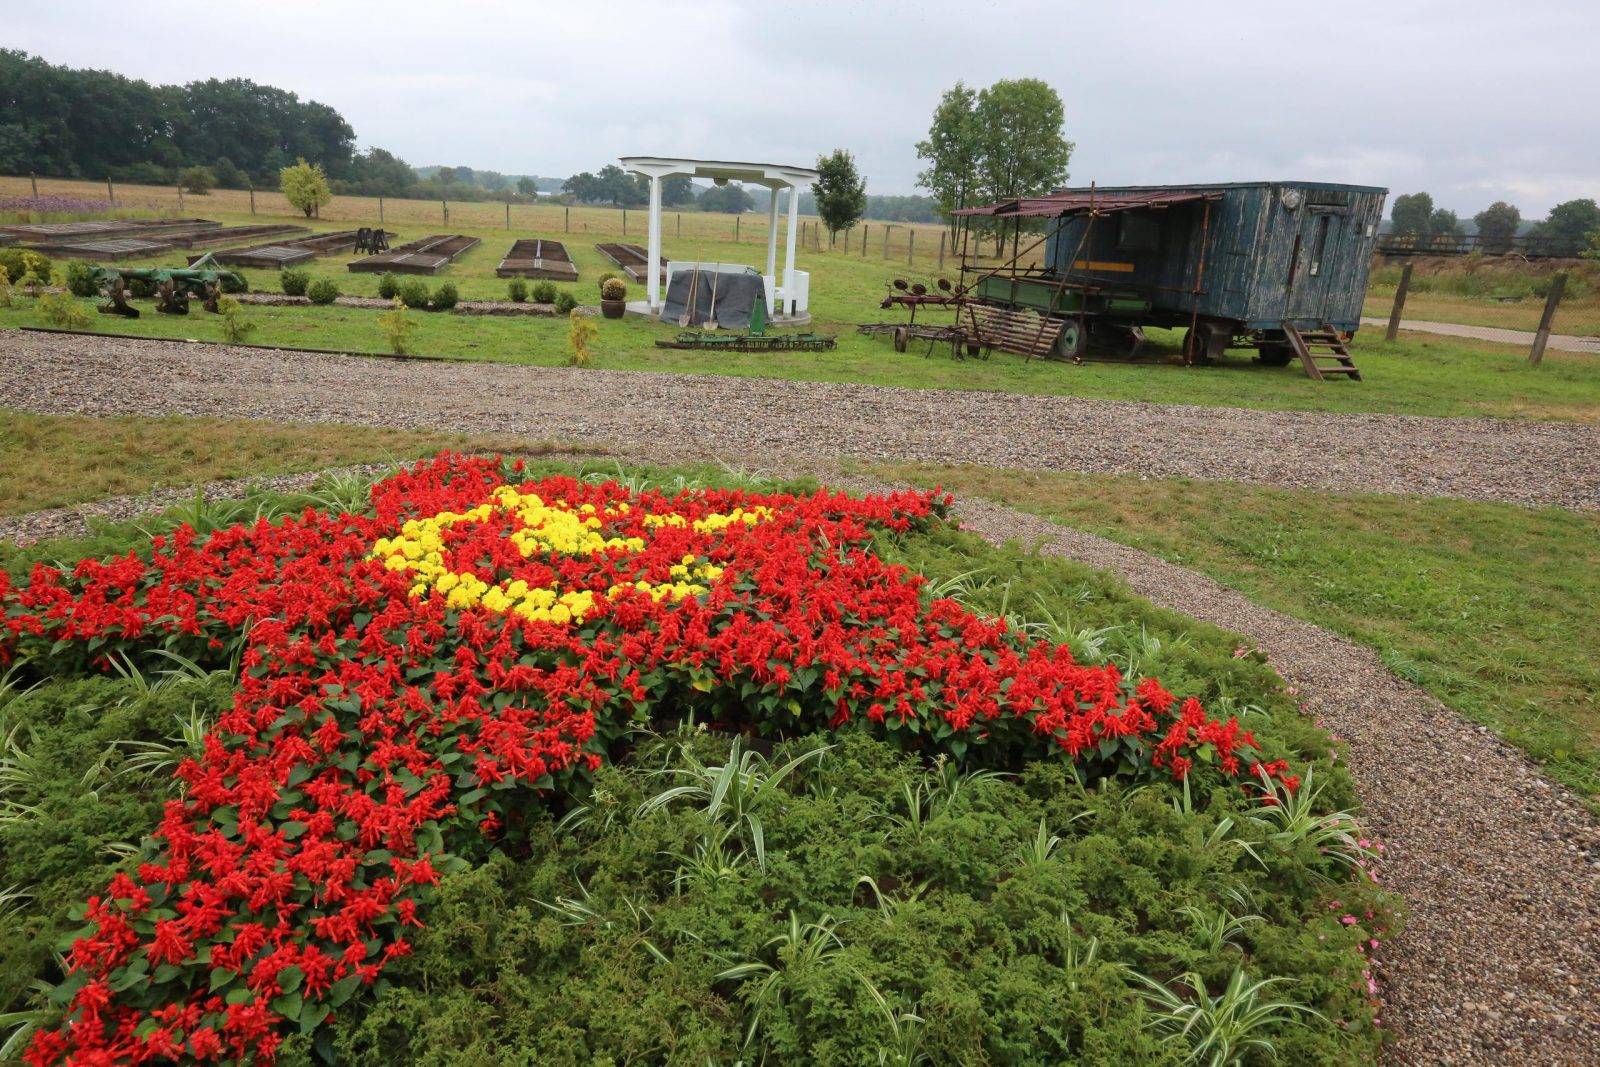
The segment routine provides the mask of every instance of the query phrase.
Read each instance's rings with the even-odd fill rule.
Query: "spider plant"
[[[756,1046],[763,1015],[771,1006],[782,1002],[786,974],[789,970],[815,966],[825,963],[842,951],[843,945],[836,933],[839,921],[826,914],[815,922],[802,924],[797,913],[791,910],[787,929],[764,943],[759,952],[771,959],[751,959],[724,969],[713,978],[715,982],[730,981],[745,982],[757,979],[754,997],[749,998],[750,1018],[742,1048],[745,1054]]]
[[[856,882],[857,887],[864,885],[871,890],[882,921],[887,926],[894,925],[899,912],[903,908],[918,901],[926,890],[926,885],[918,885],[910,889],[905,895],[898,897],[882,889],[871,875],[860,875]]]
[[[654,774],[683,782],[646,799],[637,810],[637,817],[644,817],[678,802],[686,802],[699,808],[712,824],[727,824],[732,830],[746,832],[758,866],[765,870],[765,849],[764,830],[759,811],[762,805],[781,792],[786,779],[809,761],[819,758],[834,746],[821,746],[809,749],[780,766],[775,766],[758,752],[743,749],[741,740],[736,739],[725,762],[719,765],[707,765],[700,762],[687,745],[679,746],[685,766],[666,768]]]
[[[1191,971],[1178,981],[1192,992],[1187,997],[1152,979],[1136,973],[1132,976],[1145,987],[1143,994],[1152,1007],[1155,1026],[1169,1041],[1184,1050],[1184,1063],[1204,1063],[1212,1067],[1237,1064],[1248,1050],[1256,1050],[1275,1060],[1278,1051],[1266,1032],[1301,1022],[1301,1016],[1322,1016],[1310,1008],[1289,1001],[1268,999],[1271,988],[1288,980],[1281,978],[1250,980],[1241,969],[1235,969],[1226,987],[1214,997],[1207,992],[1202,977]]]
[[[877,1063],[882,1067],[910,1067],[930,1061],[928,1056],[921,1048],[925,1020],[911,1011],[898,1011],[867,977],[852,967],[856,978],[866,990],[885,1021],[888,1031],[889,1042],[877,1050]]]
[[[734,831],[731,827],[714,825],[699,840],[690,851],[676,854],[679,863],[674,873],[673,881],[674,891],[681,894],[687,885],[692,884],[712,888],[726,879],[737,876],[746,858],[741,850],[730,847],[729,841]]]
[[[579,897],[558,896],[553,903],[535,900],[537,904],[561,918],[563,925],[592,927],[609,930],[619,928],[629,930],[638,935],[640,947],[660,962],[670,965],[670,961],[649,935],[654,927],[654,919],[647,907],[624,893],[619,897],[625,917],[614,918],[598,908],[589,889],[582,881],[577,881]]]
[[[1266,829],[1269,842],[1287,851],[1305,842],[1335,863],[1351,870],[1376,859],[1376,853],[1365,843],[1360,824],[1354,813],[1347,810],[1317,812],[1317,805],[1324,787],[1314,781],[1314,768],[1308,768],[1298,788],[1292,791],[1264,773],[1260,775],[1265,791],[1261,805],[1251,819]]]
[[[1180,913],[1188,917],[1191,922],[1195,944],[1211,955],[1219,954],[1226,946],[1238,946],[1238,939],[1251,924],[1264,921],[1263,917],[1257,914],[1234,915],[1225,908],[1211,911],[1195,905],[1188,905],[1180,909]]]
[[[159,741],[145,741],[125,740],[113,742],[107,753],[121,748],[126,754],[116,775],[130,774],[156,776],[164,774],[170,776],[184,758],[199,755],[212,725],[209,716],[196,704],[192,702],[188,714],[175,717],[177,732]]]

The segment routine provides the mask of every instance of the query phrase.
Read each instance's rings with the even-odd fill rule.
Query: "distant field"
[[[656,348],[653,341],[673,335],[672,328],[636,320],[601,322],[596,364],[610,369],[688,372],[849,382],[916,388],[967,389],[1273,409],[1381,412],[1600,421],[1600,362],[1591,356],[1549,352],[1542,367],[1529,368],[1520,349],[1415,334],[1387,346],[1376,331],[1363,331],[1355,347],[1365,382],[1311,382],[1295,367],[1264,368],[1242,351],[1215,368],[1185,368],[1175,362],[1180,334],[1154,330],[1140,362],[1092,362],[1076,366],[997,353],[990,359],[953,360],[946,345],[926,356],[926,344],[896,354],[886,339],[856,335],[855,323],[904,319],[877,306],[891,278],[902,274],[929,282],[936,272],[926,261],[913,270],[877,257],[801,248],[798,266],[811,272],[814,329],[838,336],[838,349],[814,354],[707,353]],[[386,202],[386,223],[402,241],[432,233],[459,232],[480,236],[483,242],[426,284],[454,281],[464,299],[505,298],[506,284],[493,270],[516,237],[537,236],[564,239],[581,275],[576,283],[563,283],[585,304],[597,301],[596,278],[611,266],[593,247],[598,241],[622,239],[619,211],[573,208],[574,233],[563,233],[561,207],[513,207],[514,230],[505,232],[501,204],[451,206],[451,224],[398,222]],[[566,322],[547,318],[488,318],[416,312],[415,352],[544,366],[567,360]],[[244,314],[258,325],[251,343],[386,352],[377,312],[347,308],[248,307]],[[685,216],[683,238],[669,226],[663,245],[671,256],[756,264],[764,262],[764,247],[754,242],[691,236],[691,222],[707,227],[728,222],[727,216]],[[218,342],[222,336],[218,319],[198,311],[186,317],[158,316],[147,302],[145,315],[136,322],[91,314],[93,329]],[[379,276],[347,271],[348,253],[310,261],[311,274],[334,279],[346,295],[376,295]],[[186,212],[233,225],[252,217],[222,210],[245,194],[217,192],[206,198],[186,197]],[[12,309],[0,308],[0,328],[44,324],[30,300],[18,300]],[[245,271],[251,290],[279,291],[276,271]],[[90,195],[92,184],[41,182],[41,190]],[[317,229],[342,229],[377,218],[357,216],[311,223]],[[179,264],[182,254],[172,254],[137,265]],[[0,194],[13,191],[18,179],[0,179]],[[471,213],[491,220],[469,226]],[[629,238],[638,239],[631,211]],[[258,193],[258,213],[268,197]]]

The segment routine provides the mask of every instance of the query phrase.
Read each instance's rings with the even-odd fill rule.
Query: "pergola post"
[[[785,302],[783,313],[786,313],[791,301],[790,288],[794,274],[796,247],[798,208],[798,186],[791,183],[788,188],[788,219],[786,239],[785,269],[783,283]]]
[[[769,187],[770,196],[769,203],[769,228],[766,266],[765,275],[774,278],[774,285],[777,280],[775,276],[778,223],[778,208],[779,188],[776,184]]]
[[[661,214],[661,180],[659,175],[652,173],[650,180],[647,261],[647,302],[651,311],[656,312],[660,306],[660,293],[659,289],[661,244],[660,234]]]

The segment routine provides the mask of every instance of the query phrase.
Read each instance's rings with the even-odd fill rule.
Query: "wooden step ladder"
[[[1361,381],[1361,374],[1353,360],[1344,337],[1336,330],[1324,323],[1319,329],[1302,332],[1291,322],[1285,322],[1283,328],[1289,343],[1299,357],[1308,377],[1320,381],[1331,375],[1347,375],[1350,380]]]

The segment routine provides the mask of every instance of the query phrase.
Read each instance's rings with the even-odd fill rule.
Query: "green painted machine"
[[[242,292],[247,288],[243,277],[236,272],[219,267],[209,252],[185,268],[128,268],[94,267],[94,279],[109,301],[99,309],[101,313],[137,318],[141,312],[130,304],[130,297],[155,296],[157,311],[169,314],[188,314],[191,298],[199,298],[205,310],[215,313],[219,311],[218,302],[223,292]]]
[[[836,347],[836,338],[809,332],[789,334],[767,334],[766,306],[764,298],[758,297],[751,305],[749,328],[746,332],[719,334],[712,329],[682,331],[672,340],[657,340],[655,346],[668,349],[687,349],[738,352],[818,351],[832,350]]]

